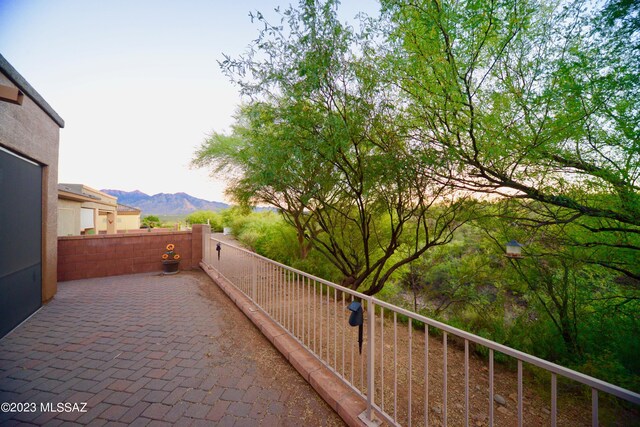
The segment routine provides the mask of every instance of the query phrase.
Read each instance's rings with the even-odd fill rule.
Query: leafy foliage
[[[141,221],[141,227],[144,228],[153,228],[161,226],[161,222],[158,216],[152,215],[148,215],[144,217],[143,217]]]
[[[337,19],[338,1],[302,2],[281,12],[275,25],[260,14],[255,16],[262,29],[243,57],[225,57],[220,66],[246,97],[230,135],[214,133],[195,154],[193,164],[232,176],[228,192],[243,207],[263,202],[279,209],[281,215],[227,217],[240,239],[266,255],[350,287],[410,306],[415,310],[545,358],[558,361],[634,389],[639,389],[638,347],[640,296],[640,71],[640,8],[636,1],[614,0],[596,3],[574,0],[463,0],[459,2],[383,0],[381,16],[362,20],[358,31]],[[525,258],[517,261],[503,257],[503,243],[513,238],[525,244]]]
[[[222,215],[218,212],[210,211],[197,211],[188,215],[185,219],[186,222],[190,224],[209,224],[212,232],[219,232],[223,230],[223,219]]]
[[[390,54],[401,86],[410,100],[409,108],[419,141],[430,150],[435,144],[446,157],[439,176],[458,187],[480,193],[498,194],[520,202],[520,208],[511,212],[514,218],[533,227],[550,224],[567,224],[590,231],[588,240],[575,239],[570,244],[602,249],[589,261],[640,279],[639,264],[631,259],[638,257],[640,225],[640,124],[638,46],[640,31],[637,24],[638,6],[624,1],[611,1],[603,8],[589,8],[580,1],[556,3],[533,0],[512,0],[493,2],[470,0],[453,4],[427,1],[409,3],[392,0],[384,2],[387,22],[392,28],[393,49]]]
[[[452,242],[427,252],[416,261],[406,266],[393,276],[378,297],[422,314],[548,360],[563,364],[598,378],[635,390],[640,390],[640,364],[637,356],[640,346],[636,338],[640,332],[640,322],[637,317],[640,301],[634,288],[616,282],[610,271],[600,266],[566,265],[566,257],[550,255],[548,251],[557,247],[548,247],[541,241],[529,240],[526,247],[526,257],[514,264],[504,254],[505,232],[512,236],[519,231],[496,217],[487,217],[458,229]],[[239,240],[262,255],[332,281],[340,278],[340,272],[315,250],[303,261],[295,249],[295,229],[275,213],[240,213],[236,211],[229,222]]]
[[[217,171],[237,172],[229,194],[241,204],[268,203],[280,209],[286,220],[295,227],[301,258],[305,258],[311,247],[320,252],[342,275],[340,284],[372,295],[380,291],[394,272],[429,249],[449,241],[454,230],[467,219],[460,214],[466,202],[463,194],[431,178],[429,170],[433,156],[414,150],[411,138],[404,133],[405,116],[398,106],[398,92],[376,65],[379,59],[366,33],[357,33],[337,19],[337,2],[328,1],[319,5],[302,1],[299,9],[289,8],[282,15],[282,25],[272,25],[261,15],[257,18],[264,26],[248,55],[237,59],[227,58],[221,66],[253,101],[240,110],[231,136],[215,134],[196,153],[194,165],[211,166]]]

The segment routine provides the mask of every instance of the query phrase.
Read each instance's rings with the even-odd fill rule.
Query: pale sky
[[[293,2],[274,0],[143,0],[0,0],[0,52],[66,122],[60,137],[59,182],[84,184],[99,189],[139,190],[148,194],[184,192],[207,200],[226,201],[223,181],[210,178],[206,170],[188,168],[193,152],[210,133],[227,131],[232,123],[234,111],[241,101],[238,91],[221,72],[217,63],[226,54],[237,57],[258,34],[258,24],[250,22],[248,12],[258,10],[270,16],[275,6],[285,6]],[[377,11],[375,0],[344,1],[340,9],[348,21],[355,24],[354,15],[362,9],[371,14]]]

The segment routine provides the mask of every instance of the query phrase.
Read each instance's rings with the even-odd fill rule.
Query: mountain
[[[203,199],[197,198],[183,192],[172,194],[162,193],[156,194],[151,196],[137,190],[130,192],[112,189],[104,189],[100,191],[118,198],[118,202],[122,204],[141,209],[143,215],[186,215],[198,210],[208,210],[215,211],[227,208],[230,206],[222,202],[208,201]]]

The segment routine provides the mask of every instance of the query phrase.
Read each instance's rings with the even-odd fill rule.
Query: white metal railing
[[[468,426],[475,413],[483,414],[488,425],[531,425],[539,422],[541,414],[534,420],[525,419],[525,407],[535,398],[524,397],[523,363],[527,363],[549,372],[551,377],[550,409],[543,412],[544,424],[558,425],[558,375],[591,388],[591,426],[598,426],[600,391],[640,406],[640,394],[613,385],[464,331],[292,268],[215,238],[204,235],[203,261],[250,298],[256,306],[275,321],[345,383],[367,400],[366,416],[371,421],[374,408],[390,423],[396,425],[429,424],[430,420],[445,427],[449,423]],[[356,299],[362,302],[365,315],[364,330],[364,345],[360,354],[357,341],[357,328],[349,327],[347,304]],[[495,351],[517,360],[517,372],[515,381],[495,374],[494,365]],[[488,372],[477,358],[470,359],[469,342],[489,349]],[[496,388],[504,395],[515,398],[515,411],[496,411]],[[441,332],[441,347],[428,333],[428,326]],[[588,414],[586,420],[569,419],[570,425],[589,424]],[[399,324],[399,315],[407,320],[406,333]],[[424,324],[424,333],[416,333],[414,325]],[[215,248],[219,242],[222,248],[219,260]],[[476,368],[474,377],[469,373],[472,363]],[[451,387],[464,393],[450,394]],[[457,341],[451,348],[450,335]]]

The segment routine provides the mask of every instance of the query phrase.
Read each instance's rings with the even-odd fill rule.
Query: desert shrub
[[[192,213],[185,218],[185,221],[190,224],[205,224],[209,223],[211,228],[211,232],[220,232],[223,230],[222,221],[222,217],[219,212],[209,211],[197,211]]]

